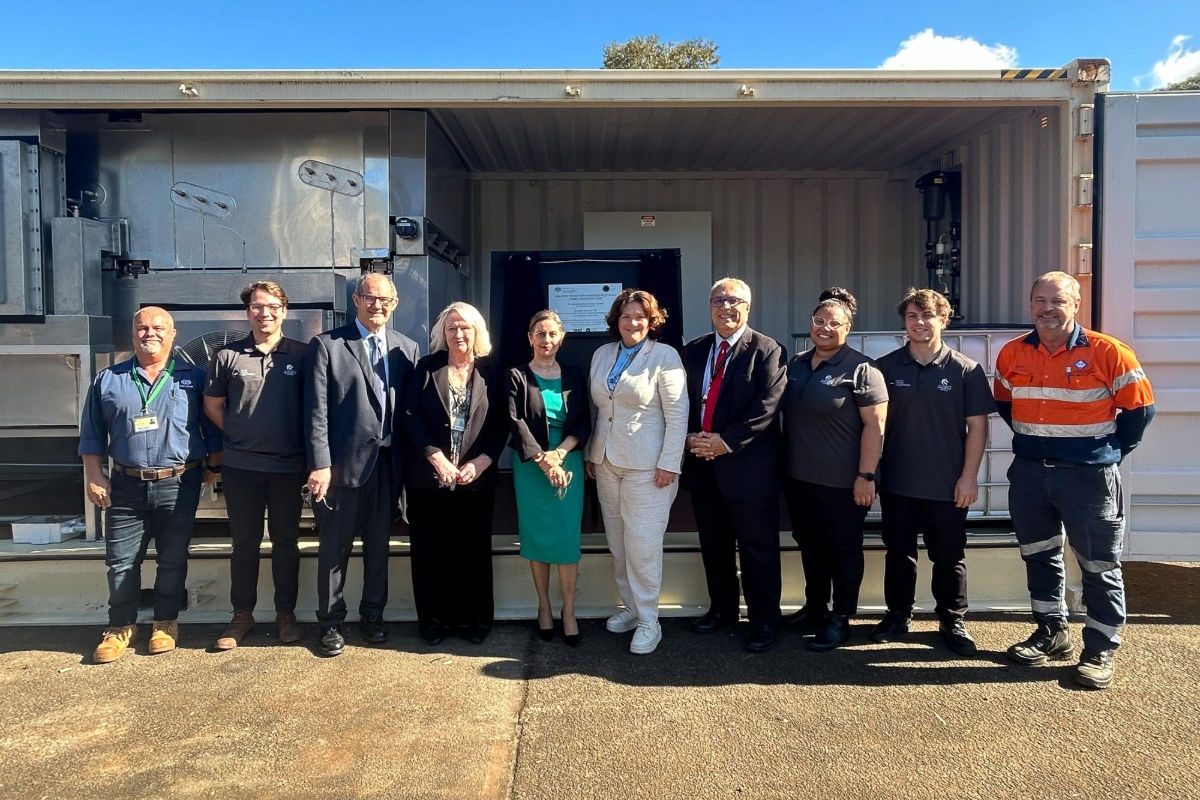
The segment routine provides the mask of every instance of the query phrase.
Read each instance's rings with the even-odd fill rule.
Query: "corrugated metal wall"
[[[713,277],[732,272],[749,281],[755,294],[754,325],[785,343],[808,328],[807,317],[821,288],[833,284],[843,285],[859,297],[858,331],[898,329],[893,305],[908,285],[925,285],[924,248],[925,228],[915,178],[930,166],[899,165],[894,172],[836,172],[771,174],[655,175],[490,177],[477,175],[473,202],[476,297],[489,298],[490,259],[492,251],[577,249],[583,246],[583,213],[590,211],[646,212],[709,211],[713,214]],[[1062,223],[1056,114],[1051,113],[1048,128],[1042,128],[1040,114],[1017,117],[943,149],[962,161],[964,193],[964,304],[969,322],[981,324],[1023,323],[1028,320],[1027,291],[1033,276],[1059,264]]]

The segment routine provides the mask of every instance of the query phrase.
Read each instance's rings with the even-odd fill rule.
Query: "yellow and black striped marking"
[[[1063,79],[1067,77],[1067,70],[1064,68],[1056,69],[1021,69],[1005,70],[1001,72],[1001,78],[1008,80],[1031,80],[1054,79]]]

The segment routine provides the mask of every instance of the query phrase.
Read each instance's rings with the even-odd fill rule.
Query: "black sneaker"
[[[1111,684],[1114,674],[1114,650],[1094,650],[1085,648],[1081,653],[1081,657],[1076,669],[1074,679],[1077,684],[1091,689],[1105,689]]]
[[[912,614],[889,610],[872,631],[871,639],[877,642],[884,643],[898,639],[909,632],[912,619]]]
[[[1074,656],[1074,649],[1069,637],[1069,632],[1064,622],[1056,626],[1041,624],[1029,639],[1009,647],[1007,653],[1011,660],[1019,664],[1031,666],[1044,664],[1048,661],[1068,660]]]
[[[340,655],[343,651],[345,646],[345,642],[340,625],[333,626],[322,628],[319,643],[319,650],[322,655],[327,656],[335,656]]]
[[[957,654],[964,657],[977,655],[978,650],[977,645],[965,627],[964,621],[960,617],[955,617],[950,621],[942,622],[939,627],[939,635],[948,646]]]

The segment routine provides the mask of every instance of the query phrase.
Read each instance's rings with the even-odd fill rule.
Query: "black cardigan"
[[[522,461],[529,461],[538,453],[549,449],[549,428],[542,396],[532,369],[526,364],[509,370],[507,391],[510,434],[510,445]],[[566,417],[563,431],[564,437],[574,435],[579,441],[578,450],[586,442],[591,430],[591,415],[589,406],[587,382],[582,371],[572,366],[560,365],[564,406]]]

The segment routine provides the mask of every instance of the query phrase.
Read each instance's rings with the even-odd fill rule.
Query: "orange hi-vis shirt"
[[[1132,349],[1118,339],[1076,325],[1065,347],[1052,354],[1041,343],[1036,331],[1005,344],[997,359],[994,394],[1001,413],[1013,428],[1013,453],[1020,458],[1053,460],[1079,464],[1115,464],[1140,442],[1143,431],[1155,412],[1152,388]]]

